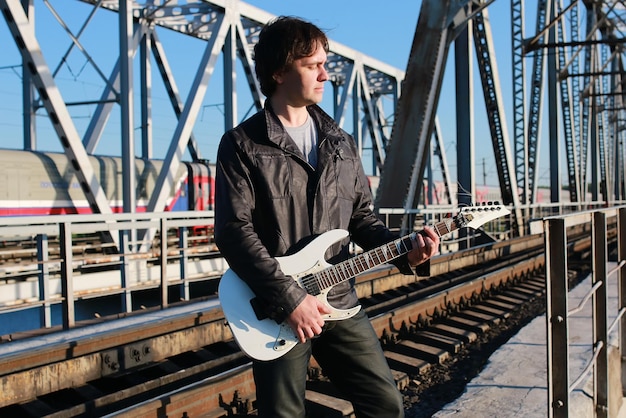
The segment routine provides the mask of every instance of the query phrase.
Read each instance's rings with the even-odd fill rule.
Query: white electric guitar
[[[364,272],[408,253],[411,249],[416,232],[333,265],[326,262],[324,255],[328,247],[348,236],[349,232],[336,228],[319,235],[301,250],[292,255],[277,258],[283,273],[290,276],[311,295],[315,296],[332,309],[332,313],[323,315],[324,320],[340,320],[352,317],[360,310],[360,306],[345,310],[334,308],[328,304],[327,294],[334,285],[350,279]],[[271,319],[258,317],[252,303],[256,296],[244,281],[229,269],[224,274],[219,283],[218,294],[225,317],[237,343],[245,354],[254,359],[266,361],[275,359],[285,354],[298,343],[298,339],[286,321],[280,324]],[[479,206],[470,206],[462,208],[459,213],[432,226],[440,237],[462,227],[477,228],[487,222],[511,213],[506,207],[496,204],[486,204]]]

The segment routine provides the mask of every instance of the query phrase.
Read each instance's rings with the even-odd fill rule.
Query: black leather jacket
[[[247,283],[263,304],[266,314],[280,323],[304,298],[307,294],[291,277],[284,275],[274,257],[297,252],[311,237],[332,229],[344,229],[350,231],[351,239],[364,249],[376,247],[396,238],[372,212],[372,197],[354,139],[336,125],[333,119],[316,106],[310,106],[308,110],[318,129],[318,166],[314,170],[284,129],[267,101],[265,108],[235,128],[225,133],[219,145],[216,174],[215,239],[218,247],[234,272]],[[350,308],[359,303],[351,280],[334,286],[329,294],[329,303],[338,308]],[[329,248],[327,258],[331,263],[347,258],[349,238]],[[393,261],[404,274],[413,274],[405,256]]]

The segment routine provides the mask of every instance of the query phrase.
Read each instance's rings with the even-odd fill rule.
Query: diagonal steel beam
[[[173,73],[169,64],[165,51],[156,31],[152,30],[150,36],[152,41],[151,45],[155,60],[163,82],[165,86],[171,104],[177,118],[179,118],[183,110],[183,105],[177,85],[173,77]],[[189,137],[188,149],[194,161],[202,158],[200,150],[192,131]]]
[[[365,114],[365,119],[371,138],[373,151],[376,159],[377,168],[382,171],[385,161],[384,148],[380,131],[376,126],[377,119],[375,116],[375,107],[372,102],[372,98],[370,94],[370,87],[362,65],[358,71],[359,80],[362,84],[361,95],[363,110]]]
[[[49,67],[44,58],[39,44],[35,35],[34,25],[30,22],[19,0],[0,0],[0,6],[10,31],[18,46],[24,62],[24,66],[29,70],[34,84],[38,92],[66,155],[75,171],[79,182],[92,211],[96,213],[108,214],[112,213],[108,200],[96,176],[85,149],[62,97],[56,85]]]
[[[85,133],[82,141],[86,149],[88,154],[93,154],[97,147],[114,105],[119,101],[119,95],[117,92],[120,88],[120,61],[119,57],[109,77],[110,82],[106,84],[106,86],[101,95],[97,106]],[[130,47],[135,54],[144,31],[143,26],[137,25]]]
[[[451,17],[462,8],[457,2],[450,0],[431,0],[422,2],[420,14],[407,66],[406,75],[402,88],[402,93],[399,99],[391,137],[388,145],[385,163],[377,193],[376,208],[412,208],[419,199],[420,187],[424,174],[434,123],[449,47],[454,35],[451,26]],[[399,223],[404,223],[407,219],[401,219]]]
[[[231,28],[230,21],[232,14],[227,10],[225,14],[217,16],[212,35],[209,40],[199,66],[189,94],[174,133],[173,138],[164,160],[163,168],[156,181],[155,188],[148,205],[147,211],[152,212],[164,210],[167,199],[174,185],[175,174],[179,166],[192,129],[198,114],[218,57],[223,46],[228,32]]]

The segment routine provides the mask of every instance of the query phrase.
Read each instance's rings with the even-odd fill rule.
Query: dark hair
[[[295,60],[310,56],[314,53],[319,41],[327,53],[329,49],[327,37],[323,31],[313,24],[296,17],[286,16],[280,16],[266,24],[260,32],[258,41],[254,48],[255,71],[260,84],[261,92],[269,98],[274,92],[277,84],[273,77],[275,73],[289,68]]]

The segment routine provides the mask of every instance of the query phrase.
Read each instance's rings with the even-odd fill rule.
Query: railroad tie
[[[307,404],[307,416],[314,417],[343,418],[349,418],[354,417],[354,410],[352,405],[349,401],[336,397],[310,390],[306,390],[305,397]]]

